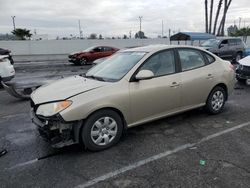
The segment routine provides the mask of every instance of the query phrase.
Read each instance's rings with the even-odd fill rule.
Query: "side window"
[[[201,53],[197,50],[189,49],[180,49],[178,50],[179,54],[181,63],[182,71],[185,71],[193,69],[200,67],[205,66],[205,62],[203,58]]]
[[[104,47],[104,51],[108,51],[106,52],[112,51],[112,48],[108,47]]]
[[[98,47],[94,48],[94,51],[97,52],[101,52],[101,47]]]
[[[236,39],[236,44],[238,45],[242,45],[242,40],[240,39]]]
[[[229,41],[229,45],[232,46],[238,45],[237,44],[235,39],[230,39]]]
[[[213,63],[215,60],[216,59],[212,56],[206,53],[203,54],[205,55],[207,59],[209,64]]]
[[[164,51],[151,56],[146,62],[140,69],[141,70],[151,70],[154,74],[157,78],[157,76],[161,76],[171,74],[175,72],[175,63],[174,52],[171,50],[166,50],[168,51]]]
[[[224,40],[220,43],[223,44],[228,44],[228,40]]]

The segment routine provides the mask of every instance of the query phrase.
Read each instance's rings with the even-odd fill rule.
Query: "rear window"
[[[216,59],[212,56],[206,53],[204,53],[204,54],[207,59],[209,64],[213,63],[215,60]]]
[[[178,49],[178,51],[181,63],[182,69],[182,71],[185,71],[190,70],[204,66],[206,64],[202,55],[198,50],[188,49]]]

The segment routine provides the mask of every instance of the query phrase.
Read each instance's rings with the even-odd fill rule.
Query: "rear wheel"
[[[206,103],[206,107],[207,111],[211,114],[217,114],[223,111],[224,106],[226,98],[226,93],[225,89],[219,86],[218,86],[213,89],[208,98]]]
[[[242,60],[242,53],[238,52],[236,55],[235,60],[236,63],[238,63],[241,58]]]
[[[123,126],[122,120],[120,116],[115,111],[109,110],[100,110],[102,111],[98,111],[93,114],[88,118],[83,126],[81,133],[82,140],[86,148],[92,151],[98,151],[106,149],[116,144],[119,140],[122,134]]]

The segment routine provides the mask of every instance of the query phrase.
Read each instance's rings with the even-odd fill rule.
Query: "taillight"
[[[235,71],[235,69],[234,65],[230,64],[229,66],[232,71]]]

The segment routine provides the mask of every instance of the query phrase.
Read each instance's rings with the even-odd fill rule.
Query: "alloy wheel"
[[[224,96],[223,92],[218,90],[218,91],[215,92],[212,97],[212,102],[211,100],[213,110],[218,111],[221,109],[224,103]]]

